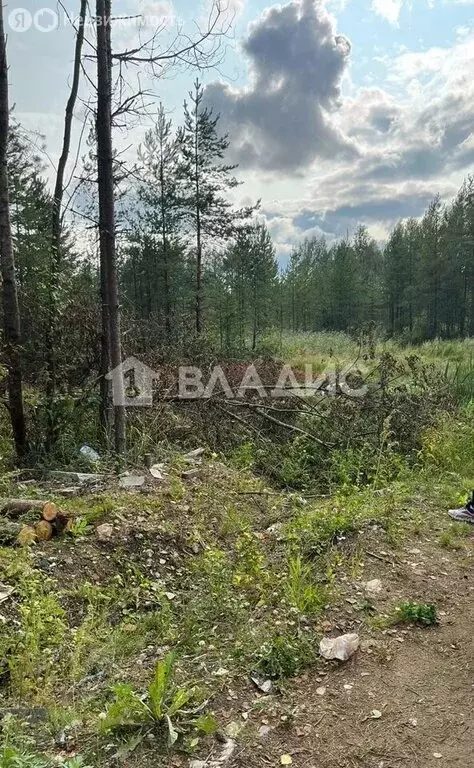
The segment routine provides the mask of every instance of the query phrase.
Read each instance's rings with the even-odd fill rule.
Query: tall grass
[[[263,342],[263,347],[277,355],[295,368],[304,369],[305,364],[312,364],[314,372],[319,372],[332,365],[345,366],[370,355],[367,340],[358,340],[342,332],[320,331],[322,332],[286,332],[281,335],[268,335]],[[474,399],[474,337],[462,340],[448,340],[436,339],[417,344],[402,345],[395,339],[378,340],[375,347],[376,359],[386,352],[398,358],[416,355],[426,363],[435,365],[444,374],[448,386],[452,387],[462,403]]]

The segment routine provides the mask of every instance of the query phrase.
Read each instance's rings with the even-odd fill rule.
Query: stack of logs
[[[21,545],[25,545],[38,541],[48,541],[54,535],[60,534],[71,527],[71,519],[59,510],[55,503],[32,499],[0,499],[0,516],[4,516],[0,521],[0,544],[10,544],[16,541]],[[38,511],[40,518],[35,524],[26,524],[13,521],[12,518],[17,518],[24,514]]]

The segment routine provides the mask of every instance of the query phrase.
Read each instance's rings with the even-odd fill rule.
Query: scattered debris
[[[156,479],[160,480],[164,480],[166,472],[165,471],[165,465],[162,463],[157,463],[149,467],[149,471],[152,476]]]
[[[380,579],[374,579],[367,582],[364,587],[366,593],[369,598],[374,598],[378,596],[382,591],[383,587],[382,583]]]
[[[10,597],[14,590],[14,587],[0,583],[0,603],[2,603],[6,601]]]
[[[202,457],[205,451],[205,449],[201,447],[189,452],[183,456],[184,461],[189,464],[202,464]]]
[[[327,689],[326,686],[321,686],[316,689],[316,694],[320,696],[324,696],[326,692]]]
[[[95,462],[100,460],[100,455],[92,448],[88,444],[83,444],[80,449],[80,454],[89,460]]]
[[[184,479],[191,479],[200,477],[201,473],[202,470],[197,467],[192,469],[186,470],[181,473],[181,477]]]
[[[236,743],[232,738],[227,738],[224,744],[221,754],[216,758],[212,760],[208,760],[204,761],[200,760],[192,760],[189,765],[189,768],[219,768],[231,759],[236,747]]]
[[[214,676],[219,677],[224,677],[230,674],[229,670],[225,668],[221,667],[219,669],[214,672],[213,673]]]
[[[225,728],[225,732],[227,736],[233,739],[237,738],[245,727],[245,723],[239,723],[232,720]]]
[[[333,638],[323,638],[320,643],[319,650],[320,654],[326,659],[330,660],[335,659],[342,661],[346,661],[359,649],[360,641],[358,634],[352,633]]]
[[[262,739],[267,737],[270,733],[271,729],[268,725],[264,725],[259,728],[258,735],[258,737]]]
[[[150,453],[146,453],[143,458],[146,468],[150,470],[153,464],[153,455]]]
[[[271,679],[266,679],[260,675],[256,672],[252,672],[250,676],[251,680],[260,691],[266,694],[270,693],[273,687]]]
[[[120,487],[125,489],[130,488],[140,487],[144,485],[146,479],[144,475],[125,474],[120,477],[119,484]]]
[[[276,538],[278,540],[283,540],[284,536],[283,535],[283,522],[276,522],[268,527],[266,530],[266,533],[271,536]]]
[[[57,489],[56,493],[66,498],[73,498],[81,494],[82,489],[81,486],[71,486],[69,487],[65,487]]]
[[[292,757],[288,754],[285,754],[281,756],[280,760],[280,764],[284,766],[292,765],[293,763]]]
[[[97,536],[100,541],[107,541],[111,539],[113,535],[113,528],[112,524],[108,523],[103,523],[96,528],[96,532]]]

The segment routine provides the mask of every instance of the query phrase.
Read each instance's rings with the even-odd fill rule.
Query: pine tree
[[[172,281],[173,277],[172,258],[177,252],[178,241],[177,228],[179,217],[179,202],[177,186],[178,154],[178,146],[172,134],[172,122],[167,119],[164,107],[160,104],[156,123],[154,127],[146,133],[144,143],[139,152],[142,168],[143,182],[139,186],[138,194],[141,205],[139,228],[146,231],[152,242],[147,244],[154,250],[155,275],[154,286],[155,292],[163,297],[163,311],[167,340],[171,338],[172,324]]]
[[[423,290],[422,297],[425,314],[425,334],[428,339],[436,338],[441,331],[440,312],[441,285],[443,266],[443,256],[441,248],[442,204],[438,195],[428,208],[421,223],[422,236],[419,279]]]
[[[239,185],[232,173],[237,166],[227,164],[224,159],[229,143],[227,135],[221,136],[217,130],[219,115],[215,116],[203,104],[204,92],[197,79],[193,91],[189,93],[191,105],[184,103],[184,125],[178,132],[178,140],[181,156],[179,171],[181,183],[181,197],[182,211],[195,243],[195,327],[196,335],[200,335],[203,329],[203,268],[204,248],[206,241],[230,237],[239,223],[251,214],[252,208],[235,210],[225,194]]]
[[[227,321],[234,321],[241,348],[245,347],[247,338],[249,338],[251,349],[255,351],[259,337],[274,323],[274,305],[277,273],[278,269],[273,245],[270,234],[264,224],[255,223],[254,225],[243,228],[237,235],[234,243],[228,250],[223,261],[223,273],[229,300],[228,304]],[[229,305],[232,309],[229,316]]]

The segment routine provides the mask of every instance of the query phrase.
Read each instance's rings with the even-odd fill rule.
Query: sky
[[[453,197],[474,164],[474,0],[296,0],[271,5],[267,0],[227,0],[225,22],[233,25],[215,69],[202,73],[206,104],[220,114],[220,128],[231,136],[231,160],[239,164],[238,202],[261,199],[261,207],[283,264],[294,246],[305,237],[324,234],[330,239],[342,237],[364,223],[375,238],[382,241],[399,218],[419,216],[437,193],[446,201]],[[73,34],[59,6],[46,0],[20,0],[26,15],[18,18],[19,3],[6,0],[11,96],[16,118],[30,131],[42,133],[47,149],[46,162],[50,176],[59,152],[64,110],[72,68]],[[192,34],[195,23],[204,20],[209,0],[138,0],[113,0],[114,14],[142,15],[140,30],[135,22],[116,22],[112,32],[114,50],[122,50],[149,36],[149,30],[161,20],[163,43],[178,27]],[[150,91],[149,116],[115,135],[116,145],[132,156],[153,116],[154,106],[161,99],[176,124],[182,119],[182,104],[195,76],[192,72],[168,72],[166,79],[132,69],[126,74],[131,83],[138,78]],[[75,120],[75,142],[79,140],[82,123],[89,110],[90,86],[84,79]],[[63,1],[72,14],[77,13],[79,2]]]

